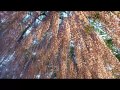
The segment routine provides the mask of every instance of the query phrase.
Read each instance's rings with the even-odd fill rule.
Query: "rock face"
[[[18,12],[0,12],[0,27],[1,25],[0,32],[0,78],[23,79],[41,79],[39,78],[46,79],[71,79],[75,78],[80,79],[99,79],[120,78],[120,64],[119,60],[115,57],[111,51],[106,45],[105,43],[99,36],[91,27],[89,23],[88,18],[94,16],[94,14],[99,13],[101,22],[104,23],[107,32],[111,35],[113,39],[115,44],[120,47],[118,34],[119,30],[118,23],[119,17],[113,15],[117,15],[111,12],[113,16],[110,17],[108,12],[90,12],[77,11],[65,12],[47,11],[43,12],[38,11],[30,12],[20,11]],[[112,30],[112,26],[109,24],[115,22],[116,28],[114,25],[116,31],[113,33],[109,30]],[[108,16],[105,17],[104,14]],[[112,17],[112,20],[109,18]],[[63,13],[63,15],[60,14]]]

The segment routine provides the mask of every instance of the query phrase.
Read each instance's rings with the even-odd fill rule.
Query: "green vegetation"
[[[104,40],[107,46],[112,50],[113,50],[112,46],[113,48],[113,44],[112,39],[106,39]]]
[[[73,58],[74,56],[74,47],[70,46],[70,58]]]
[[[114,43],[113,45],[112,39],[107,39],[109,40],[104,40],[107,46],[111,49],[113,53],[117,58],[119,61],[120,59],[120,53],[117,49],[116,47],[115,49]]]
[[[120,62],[120,53],[115,55]]]
[[[108,46],[106,47],[110,47],[109,48],[120,62],[120,53],[119,48],[118,48],[113,44],[112,39],[104,30],[105,29],[101,26],[100,22],[96,21],[91,19],[90,21],[90,25],[94,27],[93,31],[94,29],[95,31],[95,32],[99,34],[102,38],[106,44]],[[96,17],[97,17],[97,16],[96,15]]]

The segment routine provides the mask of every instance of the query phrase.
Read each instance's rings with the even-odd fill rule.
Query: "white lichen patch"
[[[109,64],[107,64],[106,66],[106,70],[110,71],[114,68]]]
[[[24,75],[21,73],[20,76],[21,77]]]
[[[7,20],[4,18],[2,20],[1,18],[1,23],[3,23]]]
[[[64,12],[62,13],[63,15],[63,17],[68,17],[68,14]]]
[[[35,23],[38,24],[42,23],[41,22],[41,20],[37,19],[36,19]]]
[[[8,71],[8,69],[5,70]]]
[[[47,32],[46,34],[50,41],[51,37],[52,39],[52,34],[54,33],[50,32]]]
[[[51,78],[53,74],[53,71],[49,71],[51,72],[47,72],[45,76],[47,77],[45,78]]]
[[[71,40],[70,43],[70,47],[74,47],[75,45],[74,46],[74,41]]]
[[[37,52],[32,52],[32,56],[33,54],[35,57],[36,53]]]
[[[14,54],[8,55],[8,57],[1,63],[5,65],[6,64],[10,61],[14,59],[14,57],[15,51],[12,53]]]
[[[28,36],[32,30],[32,25],[25,33],[23,36],[24,37]]]
[[[30,17],[30,15],[28,13],[23,20],[23,22],[26,22]]]
[[[37,38],[36,37],[33,41],[33,45],[37,45],[39,42]]]
[[[115,75],[120,76],[120,73],[114,73]]]
[[[41,75],[39,74],[37,75],[35,75],[35,79],[40,79]]]
[[[0,66],[1,67],[2,67],[2,63]]]

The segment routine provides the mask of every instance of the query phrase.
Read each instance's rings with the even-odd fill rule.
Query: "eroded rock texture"
[[[104,26],[106,31],[113,39],[114,44],[119,47],[120,45],[120,38],[119,31],[120,33],[119,20],[119,16],[117,12],[109,12],[101,11],[103,12],[85,11],[72,11],[66,12],[50,11],[40,11],[28,12],[23,11],[15,12],[6,11],[2,12],[1,10],[0,15],[0,78],[23,79],[67,79],[71,79],[75,78],[80,79],[87,79],[98,78],[102,79],[115,78],[120,78],[120,64],[119,60],[115,57],[111,51],[106,45],[105,43],[94,30],[89,23],[89,17],[93,18],[98,19],[102,22]],[[100,16],[97,18],[94,16],[96,15]]]

